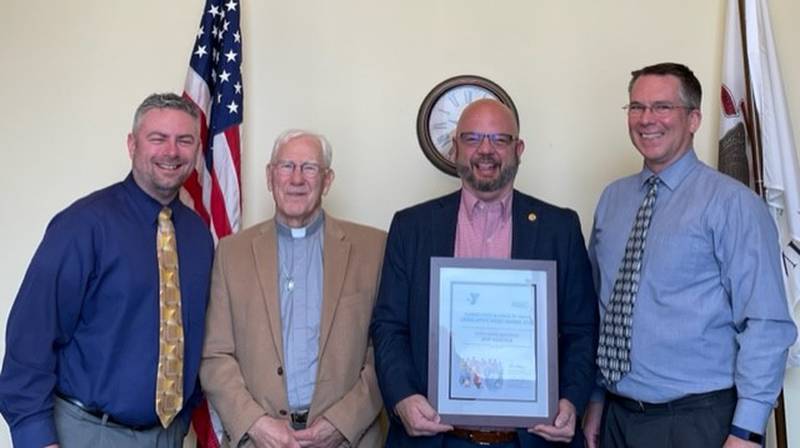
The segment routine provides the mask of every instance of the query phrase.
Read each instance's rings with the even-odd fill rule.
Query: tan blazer
[[[225,444],[235,446],[254,422],[263,415],[289,420],[286,393],[278,279],[276,228],[274,220],[269,220],[220,241],[215,257],[206,325],[206,334],[200,373],[201,383],[210,402],[219,414],[225,429]],[[367,336],[382,263],[386,234],[379,230],[335,219],[325,214],[323,256],[323,297],[317,379],[309,414],[309,423],[324,415],[345,437],[351,446],[374,447],[381,445],[381,433],[377,420],[382,404],[374,370],[372,346]]]

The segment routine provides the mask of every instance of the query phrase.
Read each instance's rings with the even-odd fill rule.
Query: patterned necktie
[[[156,412],[164,429],[170,424],[182,407],[183,399],[183,365],[184,339],[181,312],[181,301],[175,233],[171,218],[171,209],[165,206],[158,215],[157,249],[159,270],[160,317],[159,336],[159,355],[156,394]]]
[[[600,331],[597,364],[606,380],[611,384],[618,382],[630,369],[630,357],[633,308],[638,291],[641,262],[660,179],[653,175],[647,181],[648,190],[642,203],[639,208],[625,248],[624,256],[613,288]]]

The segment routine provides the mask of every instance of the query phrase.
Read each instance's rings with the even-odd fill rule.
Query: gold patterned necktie
[[[160,319],[159,332],[159,355],[156,392],[156,412],[164,428],[168,427],[182,407],[183,399],[183,364],[184,338],[181,314],[181,300],[178,270],[178,260],[174,227],[171,218],[172,210],[165,206],[158,215],[157,249],[159,270]]]

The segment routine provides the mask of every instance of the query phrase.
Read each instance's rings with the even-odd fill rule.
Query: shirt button
[[[283,369],[282,367],[278,367],[277,369],[277,373],[279,376],[283,375]]]

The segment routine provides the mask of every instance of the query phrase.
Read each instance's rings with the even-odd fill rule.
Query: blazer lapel
[[[439,207],[433,210],[431,222],[432,242],[432,255],[442,257],[454,257],[456,231],[459,205],[461,194],[461,189],[456,192],[441,198],[438,202]]]
[[[527,259],[536,258],[536,240],[538,236],[539,222],[538,210],[518,192],[514,189],[512,204],[512,242],[511,259]]]
[[[319,356],[321,357],[324,352],[338,303],[341,297],[341,292],[348,266],[351,243],[346,239],[346,235],[336,220],[326,214],[324,226],[323,257],[323,290],[322,313],[320,325],[320,337]]]
[[[274,220],[269,220],[264,224],[260,235],[253,240],[252,247],[259,284],[264,302],[275,349],[279,356],[280,362],[284,363],[282,336],[280,299],[278,289],[277,245],[275,224]]]

